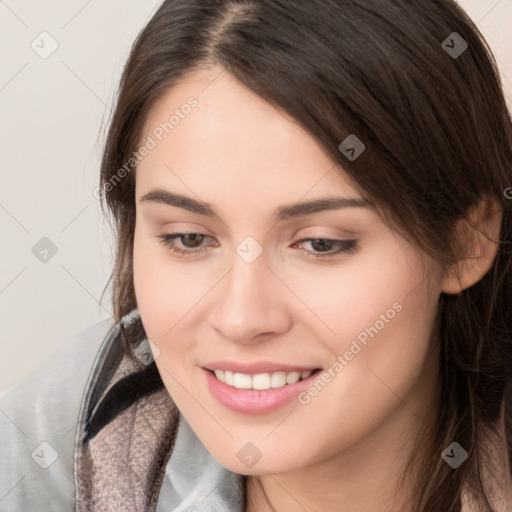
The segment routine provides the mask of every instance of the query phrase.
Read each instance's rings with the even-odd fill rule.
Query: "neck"
[[[421,458],[417,448],[427,450],[433,434],[439,391],[433,392],[436,388],[437,375],[433,368],[425,367],[427,378],[420,378],[407,396],[402,399],[393,394],[396,405],[383,422],[377,425],[356,443],[329,458],[285,474],[249,475],[246,481],[247,504],[246,512],[317,512],[328,510],[336,510],[340,512],[380,512],[387,510],[412,512],[412,508],[406,505],[412,498],[414,483],[412,475],[416,475]],[[404,473],[405,469],[410,461],[417,464]]]
[[[405,507],[403,499],[398,502],[397,497],[411,496],[412,484],[411,480],[399,491],[391,484],[399,481],[399,468],[403,468],[415,447],[411,441],[407,447],[403,442],[410,431],[397,436],[390,436],[387,444],[377,443],[377,434],[360,442],[364,450],[354,447],[342,454],[343,460],[336,458],[331,463],[309,467],[295,474],[252,476],[247,477],[247,503],[246,512],[291,512],[307,510],[313,512],[325,510],[379,512],[386,510],[412,510]],[[482,482],[487,496],[496,512],[508,512],[512,503],[512,476],[509,463],[505,429],[504,405],[494,431],[487,429],[482,433],[478,450],[481,463]],[[486,509],[475,496],[476,491],[466,483],[462,492],[462,512],[481,512]],[[382,464],[383,459],[389,461],[387,465]],[[343,467],[351,469],[343,471]]]
[[[512,478],[510,469],[506,437],[504,401],[502,405],[500,417],[495,426],[495,430],[486,429],[482,432],[478,450],[481,463],[481,479],[486,494],[496,512],[508,512],[512,504]],[[475,496],[475,490],[467,483],[462,490],[462,512],[479,512],[484,509]]]

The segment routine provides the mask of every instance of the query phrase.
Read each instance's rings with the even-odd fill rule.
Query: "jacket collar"
[[[114,512],[151,512],[155,510],[168,463],[175,447],[180,421],[180,413],[163,384],[151,355],[148,340],[144,334],[134,351],[138,358],[131,359],[123,351],[123,341],[121,331],[137,322],[142,325],[136,308],[112,327],[102,344],[94,362],[81,403],[74,452],[76,496],[75,512],[107,511]],[[235,488],[235,496],[242,500],[241,489],[242,477],[223,468],[229,477],[226,482]],[[239,510],[240,502],[234,510]]]

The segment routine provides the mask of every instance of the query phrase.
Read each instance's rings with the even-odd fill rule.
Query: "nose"
[[[268,262],[262,253],[253,263],[248,263],[237,254],[234,255],[232,267],[220,284],[215,287],[216,293],[213,298],[214,304],[208,317],[209,325],[223,338],[237,344],[248,344],[277,336],[287,331],[291,325],[291,316],[286,304],[287,297],[284,285],[267,266]]]

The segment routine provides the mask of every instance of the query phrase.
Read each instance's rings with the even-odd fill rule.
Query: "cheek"
[[[157,367],[166,388],[181,410],[187,410],[187,394],[183,395],[183,389],[180,383],[187,380],[184,374],[192,363],[187,359],[191,356],[189,337],[183,331],[183,326],[186,325],[187,314],[204,294],[201,284],[184,266],[183,271],[173,264],[165,248],[149,234],[140,232],[136,229],[134,241],[133,268],[134,285],[137,304],[146,335],[158,349],[158,354],[153,353]]]
[[[428,286],[436,280],[425,279],[429,271],[422,269],[409,253],[398,251],[389,250],[388,256],[381,254],[378,265],[364,263],[364,271],[356,269],[349,279],[344,279],[343,283],[350,289],[341,290],[337,296],[341,302],[333,306],[325,302],[327,320],[336,332],[336,336],[330,338],[329,347],[334,355],[332,365],[341,358],[341,365],[335,365],[332,392],[326,392],[317,402],[318,409],[332,407],[332,400],[341,405],[339,412],[357,430],[365,426],[377,425],[403,399],[408,402],[407,396],[414,394],[421,382],[425,382],[435,375],[437,361],[436,354],[430,342],[432,329],[437,309],[438,294],[435,286]]]
[[[154,337],[155,342],[162,342],[172,338],[175,331],[175,327],[186,314],[195,307],[215,283],[215,276],[195,273],[193,266],[177,261],[159,241],[152,235],[142,230],[138,231],[136,226],[134,242],[133,270],[135,293],[139,310],[149,338]]]
[[[422,279],[422,273],[412,254],[389,237],[373,248],[364,247],[359,253],[346,256],[335,265],[328,266],[314,263],[286,266],[277,269],[282,280],[294,293],[297,298],[290,296],[296,303],[298,298],[308,309],[305,322],[317,330],[318,338],[330,343],[338,354],[345,347],[345,340],[350,340],[366,328],[378,321],[380,326],[380,317],[388,311],[387,317],[394,318],[397,309],[403,300],[411,298],[413,294],[408,295]]]
[[[293,283],[293,290],[309,308],[307,326],[315,328],[316,338],[331,355],[325,366],[332,369],[334,387],[340,394],[340,402],[346,405],[345,410],[364,411],[360,406],[361,399],[372,402],[385,394],[393,399],[392,389],[404,396],[418,377],[430,353],[430,338],[437,308],[438,294],[436,286],[428,286],[435,282],[435,275],[427,276],[436,269],[425,260],[418,260],[418,254],[408,246],[400,246],[390,239],[389,243],[383,243],[378,251],[368,251],[352,258],[347,258],[345,263],[336,268],[329,269],[318,267],[308,273],[297,272],[295,276],[288,274],[286,278]],[[319,402],[328,399],[326,394]]]

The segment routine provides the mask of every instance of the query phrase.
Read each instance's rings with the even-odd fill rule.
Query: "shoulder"
[[[102,342],[114,326],[113,318],[98,322],[64,341],[37,370],[23,380],[0,393],[0,475],[0,511],[61,510],[72,510],[74,501],[74,444],[79,411],[86,384]]]

